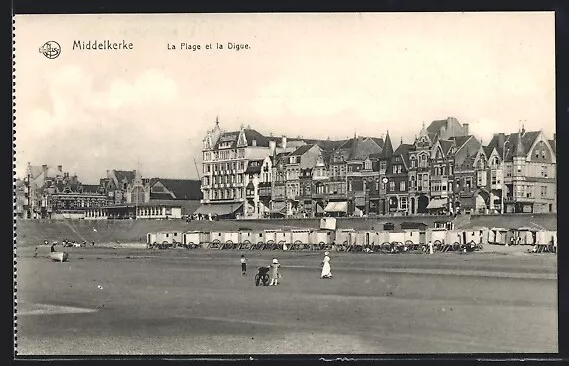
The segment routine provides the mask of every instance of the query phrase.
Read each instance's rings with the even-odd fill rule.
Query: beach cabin
[[[160,232],[156,233],[149,233],[147,236],[147,244],[173,244],[171,243],[177,242],[174,238],[174,234],[178,234],[179,233],[165,232]],[[181,234],[180,237],[181,239]]]
[[[196,231],[189,231],[184,233],[183,232],[183,236],[182,243],[185,245],[195,245],[204,244],[209,242],[210,235],[206,232]]]
[[[541,230],[536,232],[536,244],[553,244],[557,243],[557,232],[555,231],[549,231]]]
[[[517,235],[520,239],[521,237],[520,244],[525,245],[535,245],[537,240],[537,232],[539,231],[533,228],[526,227],[522,227],[517,230]]]
[[[499,244],[504,245],[507,243],[509,244],[508,230],[504,228],[494,227],[489,230],[488,239],[488,243],[491,244]]]
[[[465,242],[465,234],[464,230],[447,230],[446,233],[444,243],[447,244],[464,244]]]
[[[333,240],[333,234],[332,236],[333,231],[327,230],[312,230],[311,232],[310,230],[310,235],[309,242],[312,244],[318,244],[322,245],[323,244],[325,245],[332,244]]]
[[[475,228],[463,229],[463,243],[470,243],[474,242],[476,244],[488,244],[488,228],[482,227],[473,227]]]
[[[290,241],[285,241],[286,244],[290,243],[297,244],[310,244],[310,230],[308,229],[292,229],[290,232],[291,237]]]
[[[335,233],[334,244],[347,245],[352,245],[355,241],[355,231],[352,229],[337,229]]]
[[[364,246],[365,247],[374,245],[376,237],[376,232],[374,231],[366,230],[362,230],[354,233],[353,236],[354,239],[351,244],[354,245]]]
[[[446,228],[431,228],[426,231],[426,235],[427,243],[431,242],[436,245],[437,244],[441,244],[445,243],[446,237],[446,232],[447,232]]]
[[[237,243],[238,243],[239,239],[239,232],[235,231],[211,231],[210,243],[214,244]]]
[[[255,243],[256,245],[256,239],[253,231],[249,229],[245,229],[241,228],[238,231],[239,234],[238,239],[238,243],[247,244]]]
[[[405,229],[404,231],[403,229],[404,237],[404,243],[408,245],[409,244],[424,244],[425,237],[425,233],[424,231],[420,231],[416,229]]]
[[[405,242],[405,232],[401,231],[392,231],[394,232],[389,232],[389,243],[394,244],[404,244]]]
[[[374,235],[374,239],[375,245],[390,244],[390,232],[388,231],[376,231]]]

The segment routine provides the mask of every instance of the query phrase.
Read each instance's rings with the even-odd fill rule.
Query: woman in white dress
[[[322,263],[322,267],[321,277],[322,279],[327,278],[332,278],[330,264],[329,252],[325,252],[325,256]]]

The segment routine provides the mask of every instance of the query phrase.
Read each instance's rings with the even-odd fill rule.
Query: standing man
[[[247,261],[244,254],[242,254],[240,259],[241,263],[242,275],[246,275],[247,263],[246,263]]]
[[[428,246],[429,244],[429,254],[433,254],[433,245],[432,241],[429,241]]]

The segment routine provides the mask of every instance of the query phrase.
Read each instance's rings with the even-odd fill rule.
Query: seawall
[[[188,223],[182,220],[49,220],[17,220],[16,229],[16,241],[18,246],[38,245],[46,240],[50,242],[57,241],[61,242],[63,239],[101,243],[144,243],[148,232],[201,230],[205,231],[218,230],[236,230],[241,228],[260,229],[301,228],[319,228],[320,219],[286,219],[252,220],[194,221]],[[534,227],[542,227],[547,230],[557,230],[557,214],[511,214],[509,215],[485,215],[459,216],[454,220],[458,228],[467,228],[479,226],[493,227],[516,228],[527,226]],[[422,222],[433,228],[435,221],[450,220],[445,216],[409,216],[405,217],[349,218],[337,218],[337,228],[352,228],[358,230],[373,229],[382,230],[384,223],[393,223],[398,230],[400,223],[407,221]]]

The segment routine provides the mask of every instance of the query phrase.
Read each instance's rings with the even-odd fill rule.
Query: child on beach
[[[244,254],[242,255],[241,256],[241,263],[242,275],[246,275],[246,269],[247,265],[246,262],[247,262]]]

